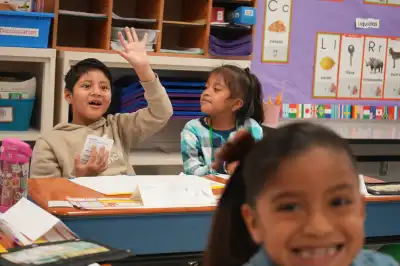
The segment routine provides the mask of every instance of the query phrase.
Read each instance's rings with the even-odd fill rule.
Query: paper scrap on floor
[[[39,207],[35,204],[24,198],[23,198],[1,215],[0,222],[2,227],[6,229],[6,233],[10,234],[19,241],[21,245],[27,245],[32,244],[39,240],[45,241],[54,241],[71,240],[76,238],[76,235],[72,232],[57,218]]]

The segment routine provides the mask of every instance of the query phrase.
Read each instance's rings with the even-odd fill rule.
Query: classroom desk
[[[68,208],[48,208],[48,200],[64,200],[66,196],[77,197],[105,197],[101,194],[77,185],[65,179],[59,178],[49,179],[29,179],[29,195],[31,199],[44,209],[57,216],[70,228],[82,238],[91,239],[118,248],[129,249],[135,254],[160,254],[194,252],[203,252],[206,243],[212,219],[213,207],[178,208],[160,209],[139,209],[117,210],[91,211],[79,210]],[[367,197],[367,210],[366,233],[367,237],[387,237],[400,236],[400,196],[387,196],[383,197]],[[365,177],[367,182],[380,182],[378,180]]]

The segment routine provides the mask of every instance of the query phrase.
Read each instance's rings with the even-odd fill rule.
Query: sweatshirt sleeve
[[[145,91],[144,96],[148,104],[148,106],[133,113],[117,114],[115,117],[117,123],[119,136],[126,150],[129,150],[143,141],[163,128],[173,114],[172,104],[164,88],[157,77],[153,80],[148,82],[141,82],[142,85]]]
[[[30,177],[33,178],[58,177],[62,177],[61,170],[57,159],[52,149],[48,143],[43,139],[39,138],[36,142],[33,150],[31,162],[30,173]]]
[[[209,174],[212,172],[210,166],[206,165],[203,158],[199,156],[201,147],[199,140],[195,134],[187,129],[185,127],[181,133],[181,150],[184,168],[184,173],[188,175],[204,176]]]

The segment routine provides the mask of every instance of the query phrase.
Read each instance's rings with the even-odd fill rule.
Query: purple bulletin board
[[[389,37],[400,37],[400,7],[386,5],[364,4],[364,0],[345,0],[341,2],[333,2],[317,0],[292,0],[292,16],[290,42],[290,55],[288,64],[261,63],[264,25],[264,13],[266,0],[258,0],[256,33],[253,58],[251,66],[252,71],[256,74],[262,83],[265,97],[269,95],[275,97],[277,93],[283,89],[283,103],[309,104],[313,103],[330,104],[394,105],[398,105],[400,101],[378,100],[363,100],[355,99],[351,100],[337,99],[312,99],[312,91],[316,38],[317,32],[326,32],[369,35]],[[355,24],[356,18],[371,18],[380,19],[380,29],[356,29]]]

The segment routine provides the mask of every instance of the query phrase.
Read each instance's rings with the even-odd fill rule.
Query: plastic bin
[[[0,46],[13,47],[45,48],[48,48],[48,43],[51,21],[54,16],[53,13],[22,12],[22,11],[0,11]]]
[[[147,44],[153,44],[157,43],[157,41],[159,30],[145,29],[134,28],[140,41],[143,38],[145,33],[147,33],[148,40]],[[118,32],[122,32],[122,33],[126,40],[127,38],[124,27],[112,27],[112,29],[111,40],[116,41],[120,40],[119,39],[118,36]]]
[[[30,127],[30,122],[35,101],[35,97],[30,99],[0,99],[0,131],[28,131]]]
[[[231,22],[236,24],[249,25],[254,25],[256,22],[256,8],[252,7],[242,6],[243,7],[238,7],[233,13]]]

